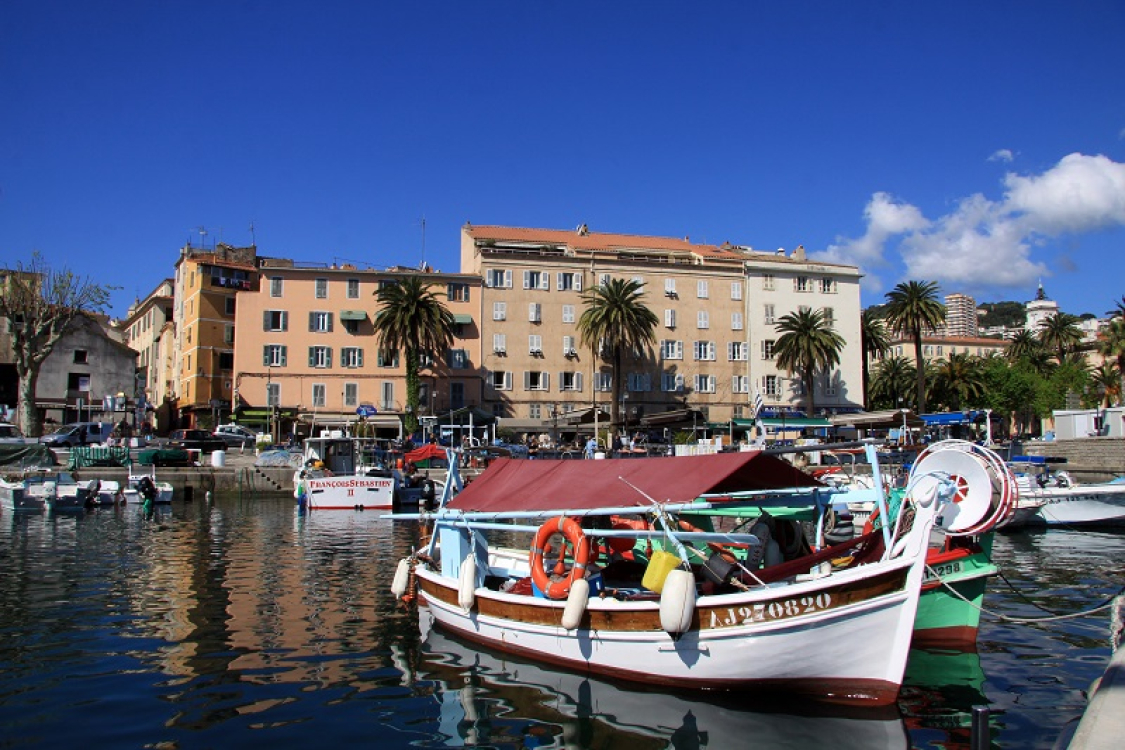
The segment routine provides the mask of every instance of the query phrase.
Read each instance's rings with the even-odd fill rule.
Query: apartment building
[[[175,389],[176,342],[174,316],[174,280],[170,278],[164,280],[142,300],[138,300],[130,307],[126,317],[117,324],[123,334],[125,343],[137,353],[137,386],[133,395],[143,398],[157,410],[152,417],[153,426],[162,431],[171,428],[171,402]]]
[[[484,406],[518,428],[553,427],[555,414],[571,414],[595,405],[607,410],[612,390],[612,369],[580,341],[576,326],[583,309],[583,291],[612,278],[634,279],[642,284],[645,301],[659,319],[654,350],[625,358],[624,419],[640,425],[660,423],[660,415],[676,413],[687,419],[724,423],[748,414],[755,390],[761,390],[769,409],[785,410],[802,406],[799,382],[778,371],[774,351],[777,320],[802,306],[824,307],[847,342],[841,367],[818,383],[817,406],[831,411],[855,408],[862,402],[857,386],[850,391],[845,384],[860,382],[858,270],[853,267],[808,262],[802,248],[792,254],[758,253],[744,247],[692,243],[686,239],[591,232],[584,224],[575,231],[464,225],[461,237],[461,270],[482,277]]]
[[[922,357],[928,361],[947,359],[953,354],[967,354],[980,357],[1005,353],[1011,341],[1003,339],[978,337],[974,338],[930,335],[922,338]],[[914,344],[912,339],[896,338],[890,342],[889,351],[883,355],[871,355],[869,359],[871,366],[888,357],[904,357],[911,365],[915,364]]]
[[[235,323],[238,294],[256,290],[258,281],[256,246],[236,247],[220,242],[212,249],[194,248],[190,244],[181,249],[173,280],[175,307],[173,382],[170,401],[175,404],[175,426],[191,427],[217,424],[231,414],[233,396]]]
[[[407,401],[405,364],[399,353],[379,350],[372,325],[378,310],[377,289],[421,272],[406,267],[385,270],[361,269],[353,265],[315,265],[288,260],[260,258],[260,290],[238,297],[238,336],[234,346],[235,396],[238,421],[271,431],[277,439],[290,432],[307,435],[315,428],[337,426],[356,421],[359,406],[373,407],[377,413],[366,419],[389,436],[398,436]],[[423,273],[455,318],[455,346],[424,363],[420,373],[420,418],[481,404],[481,281],[479,276],[427,271]]]
[[[973,338],[980,337],[976,303],[973,297],[958,293],[945,296],[946,318],[944,324],[937,332],[938,337],[964,337]]]

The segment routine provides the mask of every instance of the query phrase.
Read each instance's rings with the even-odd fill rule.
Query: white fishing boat
[[[678,516],[685,510],[697,515],[711,509],[811,506],[822,514],[832,503],[826,487],[783,460],[757,451],[704,456],[586,461],[501,459],[433,514],[434,532],[428,545],[399,564],[391,589],[399,596],[419,595],[439,626],[500,651],[616,679],[681,688],[781,690],[832,702],[871,705],[892,704],[901,685],[923,578],[928,537],[940,511],[945,524],[957,518],[958,506],[946,505],[958,489],[948,474],[915,470],[907,492],[906,508],[887,529],[785,562],[758,568],[766,552],[755,534],[682,531]],[[644,562],[613,559],[623,548],[632,550],[638,539],[653,539],[677,553],[656,551]],[[732,565],[710,564],[726,545],[745,545],[754,561]],[[688,564],[690,546],[718,545],[706,564]],[[530,551],[501,544],[519,535],[531,536]],[[621,520],[631,515],[644,523]],[[499,543],[488,540],[500,531]]]
[[[1064,470],[1052,470],[1043,459],[1013,462],[1019,494],[1016,515],[1006,527],[1031,526],[1125,526],[1125,482],[1118,481],[1095,484],[1080,484]]]
[[[6,510],[21,511],[40,511],[45,510],[57,512],[79,511],[86,507],[89,492],[85,484],[79,484],[69,472],[38,469],[29,469],[17,475],[0,478],[0,507]]]
[[[400,508],[434,500],[438,492],[436,483],[426,478],[408,478],[396,469],[379,461],[368,447],[370,441],[349,437],[338,430],[305,439],[302,466],[293,473],[294,495],[300,507],[310,510],[364,510]]]
[[[173,501],[174,491],[173,485],[166,481],[157,480],[155,470],[150,474],[129,474],[128,485],[124,491],[129,502],[143,502],[150,497],[155,504],[169,504]]]
[[[136,489],[130,486],[123,486],[120,482],[113,480],[92,479],[87,482],[88,494],[88,504],[99,506],[110,506],[135,502],[139,502],[139,495]]]

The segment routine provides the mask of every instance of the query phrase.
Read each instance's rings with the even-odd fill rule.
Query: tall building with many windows
[[[946,317],[945,323],[936,334],[941,337],[961,337],[974,338],[979,336],[979,330],[976,301],[973,297],[958,293],[945,296]]]
[[[854,267],[808,261],[802,247],[791,254],[760,253],[738,246],[695,244],[686,239],[591,232],[584,224],[575,231],[464,225],[461,235],[461,270],[482,277],[483,403],[510,425],[525,430],[554,427],[557,414],[571,414],[596,405],[608,412],[614,372],[580,340],[577,324],[583,310],[583,291],[614,277],[641,282],[645,301],[658,318],[654,349],[625,358],[623,412],[628,423],[646,426],[672,422],[662,417],[673,413],[688,425],[723,424],[748,415],[755,391],[761,391],[769,410],[798,410],[805,404],[799,381],[776,368],[777,321],[804,306],[823,309],[847,343],[840,367],[817,380],[816,405],[827,411],[858,408],[860,371],[858,270]]]
[[[171,415],[169,403],[174,392],[176,353],[175,355],[174,284],[173,279],[165,279],[142,300],[138,300],[129,308],[127,316],[118,323],[126,342],[137,354],[137,373],[135,395],[156,410],[151,416],[153,424],[159,431],[170,427]]]

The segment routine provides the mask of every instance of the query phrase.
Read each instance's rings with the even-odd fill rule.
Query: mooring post
[[[972,706],[971,744],[971,750],[986,750],[991,746],[990,735],[990,708],[986,705]]]

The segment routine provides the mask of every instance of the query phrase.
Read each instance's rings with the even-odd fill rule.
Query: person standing
[[[597,447],[597,441],[595,437],[591,436],[587,442],[585,448],[585,459],[594,459]]]

